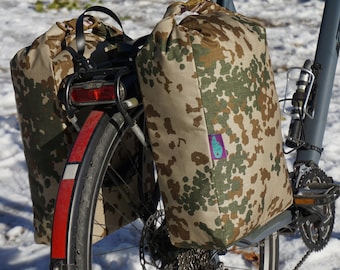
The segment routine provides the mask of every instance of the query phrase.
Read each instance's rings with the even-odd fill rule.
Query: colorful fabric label
[[[223,139],[221,134],[215,134],[211,135],[208,135],[209,137],[210,150],[212,159],[215,160],[223,159],[227,157],[227,154],[224,146]]]

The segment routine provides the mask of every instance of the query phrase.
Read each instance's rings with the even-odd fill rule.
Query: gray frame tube
[[[232,11],[236,11],[233,1],[234,0],[216,0],[213,2],[215,2],[220,5]]]
[[[330,100],[332,95],[335,73],[339,54],[340,38],[340,0],[325,0],[325,6],[319,37],[315,59],[315,63],[321,65],[321,69],[317,81],[317,90],[315,110],[315,115],[313,119],[306,117],[304,124],[305,141],[309,144],[322,149],[324,135],[327,121],[327,117],[329,109]],[[305,161],[313,161],[318,164],[321,154],[320,152],[315,149],[301,149],[297,151],[296,162]]]

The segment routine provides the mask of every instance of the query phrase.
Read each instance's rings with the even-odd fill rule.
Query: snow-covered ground
[[[35,0],[0,0],[0,16],[2,20],[0,27],[0,174],[0,269],[4,270],[11,269],[48,269],[49,261],[49,247],[34,244],[33,234],[31,202],[25,162],[20,134],[16,118],[16,110],[13,89],[10,77],[9,62],[12,56],[21,48],[30,44],[34,38],[48,29],[54,22],[78,16],[81,11],[70,11],[64,10],[45,13],[36,13],[33,8]],[[290,0],[234,0],[239,13],[260,18],[266,21],[269,43],[278,91],[282,93],[285,87],[285,72],[288,67],[301,66],[306,58],[313,58],[317,40],[317,35],[322,13],[323,1],[315,0],[306,1]],[[169,0],[102,0],[103,5],[112,9],[123,19],[123,24],[127,34],[134,37],[149,33],[152,27],[162,17]],[[340,69],[338,68],[324,143],[324,151],[320,165],[330,175],[336,180],[340,180],[340,159],[340,142],[337,138],[340,134],[339,116],[340,112]],[[333,236],[328,246],[321,251],[312,255],[301,269],[340,269],[340,215],[338,210]],[[282,260],[280,269],[293,269],[296,262],[300,260],[306,249],[300,239],[292,239],[282,239],[281,252]],[[137,263],[139,258],[133,257],[127,267],[115,269],[140,269]]]

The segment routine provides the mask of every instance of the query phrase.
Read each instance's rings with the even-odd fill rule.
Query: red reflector
[[[74,86],[76,87],[72,88],[71,95],[71,99],[74,104],[89,104],[101,102],[108,103],[114,101],[116,97],[115,94],[114,85],[101,85],[100,87],[92,88],[88,88],[88,85],[86,88]]]

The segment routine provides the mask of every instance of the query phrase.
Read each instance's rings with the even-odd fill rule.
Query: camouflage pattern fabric
[[[73,57],[64,47],[70,46],[76,50],[75,33],[76,18],[68,21],[58,22],[45,33],[36,39],[29,47],[21,49],[12,59],[10,65],[18,112],[18,119],[21,130],[25,155],[27,163],[31,193],[33,204],[35,235],[35,242],[49,244],[51,239],[51,231],[55,200],[57,195],[58,187],[68,153],[77,134],[73,127],[66,118],[57,98],[57,94],[60,84],[65,77],[74,72]],[[86,31],[85,37],[86,41],[84,56],[88,58],[95,56],[97,60],[101,61],[102,52],[115,50],[115,46],[104,42],[109,30],[109,36],[122,35],[119,30],[105,25],[93,17],[87,16],[84,24],[84,29],[93,31]],[[88,109],[78,112],[80,123],[86,118]],[[120,224],[117,217],[113,215],[111,218]],[[103,50],[98,53],[98,47]]]
[[[212,2],[195,0],[184,3],[173,3],[168,9],[164,17],[154,29],[149,39],[137,57],[136,63],[143,96],[148,128],[166,212],[166,220],[172,243],[179,247],[224,248],[280,214],[292,204],[292,193],[282,149],[282,139],[280,123],[280,110],[272,73],[266,38],[266,31],[259,22],[225,9]]]

